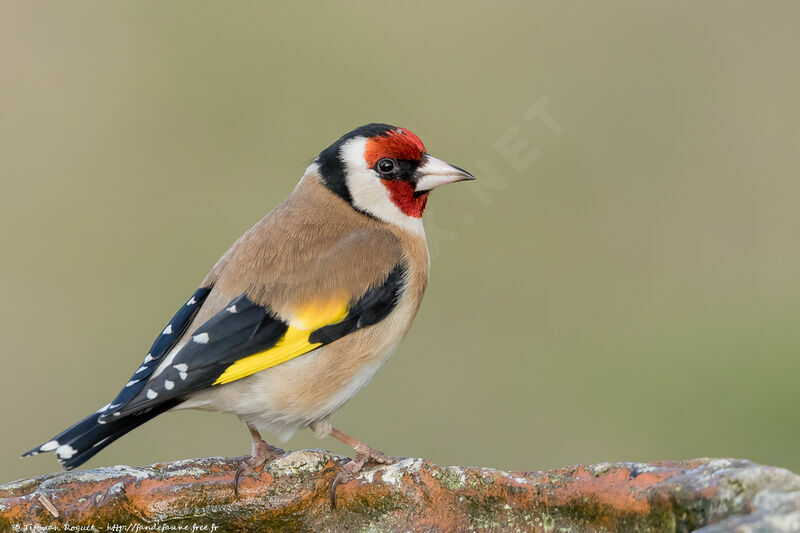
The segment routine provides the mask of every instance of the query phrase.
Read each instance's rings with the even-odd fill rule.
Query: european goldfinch
[[[369,124],[347,133],[318,155],[289,197],[238,239],[213,267],[198,288],[167,323],[142,362],[113,401],[23,456],[53,451],[66,470],[77,467],[124,434],[165,411],[191,408],[236,414],[247,426],[253,439],[252,456],[237,470],[235,489],[240,475],[264,464],[278,450],[266,444],[258,431],[271,431],[285,440],[299,428],[310,427],[318,437],[332,436],[355,448],[355,457],[342,471],[355,474],[367,461],[385,462],[387,456],[330,426],[329,417],[364,387],[395,351],[415,318],[428,282],[429,258],[422,217],[430,191],[438,186],[475,178],[466,171],[428,155],[420,138],[408,130],[385,124]]]

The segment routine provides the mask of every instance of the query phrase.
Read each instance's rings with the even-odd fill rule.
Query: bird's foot
[[[382,452],[371,448],[359,442],[354,448],[356,452],[355,458],[346,463],[342,466],[332,482],[330,490],[331,505],[333,509],[336,509],[336,488],[341,483],[350,481],[360,472],[367,463],[389,464],[393,460]]]
[[[284,450],[270,445],[260,438],[256,439],[254,437],[252,448],[252,456],[240,464],[236,471],[234,479],[234,495],[237,499],[239,494],[238,488],[241,476],[252,473],[256,469],[263,466],[268,460],[272,460],[285,454]]]

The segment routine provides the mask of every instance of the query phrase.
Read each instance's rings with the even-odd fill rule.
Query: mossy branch
[[[103,531],[241,531],[459,531],[471,530],[512,531],[728,531],[738,526],[745,530],[793,531],[800,526],[800,477],[783,469],[758,465],[745,460],[705,459],[684,462],[624,463],[575,466],[544,472],[506,472],[488,468],[443,467],[421,459],[403,459],[393,464],[368,468],[337,488],[337,509],[331,509],[328,495],[331,482],[346,459],[318,449],[293,452],[268,463],[264,469],[242,479],[239,499],[233,498],[232,477],[242,458],[193,459],[138,468],[123,466],[71,472],[60,472],[0,485],[0,530],[66,530],[66,526]]]

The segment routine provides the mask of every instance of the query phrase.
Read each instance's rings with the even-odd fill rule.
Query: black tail
[[[99,419],[102,410],[91,415],[57,435],[51,440],[25,453],[23,457],[34,455],[43,452],[55,451],[59,461],[65,469],[69,470],[81,465],[107,446],[130,431],[178,404],[181,400],[175,399],[158,405],[149,410],[109,420],[101,423]]]

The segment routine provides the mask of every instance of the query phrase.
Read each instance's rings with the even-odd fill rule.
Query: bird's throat
[[[428,196],[428,191],[417,193],[415,192],[414,185],[407,181],[401,180],[380,180],[389,193],[391,200],[405,215],[416,218],[421,218],[427,202]]]

